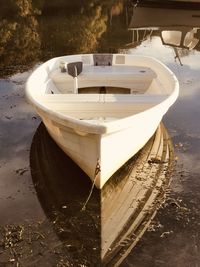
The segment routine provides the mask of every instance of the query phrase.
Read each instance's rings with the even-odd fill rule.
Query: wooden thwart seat
[[[138,96],[133,95],[101,94],[61,94],[57,95],[47,95],[39,96],[38,100],[46,107],[50,109],[67,115],[72,116],[79,118],[92,117],[101,116],[103,117],[110,116],[119,118],[132,115],[150,108],[163,101],[167,97],[164,95]]]
[[[134,103],[142,103],[146,102],[151,103],[158,103],[164,100],[168,95],[160,94],[145,95],[145,94],[141,95],[121,94],[56,94],[52,95],[50,94],[47,94],[43,95],[37,95],[37,99],[45,104],[48,103],[58,103],[56,104],[75,102],[84,104],[84,103],[88,104],[89,102],[93,102],[97,104],[100,102],[103,103],[109,103],[113,102],[118,103],[129,103],[127,102]]]
[[[96,80],[100,79],[117,80],[125,80],[129,79],[134,80],[152,80],[157,77],[156,73],[149,68],[145,67],[125,66],[111,66],[113,67],[107,66],[83,66],[83,70],[81,74],[79,76],[79,80]],[[57,69],[50,74],[50,78],[52,78],[53,82],[58,83],[73,79],[68,73],[61,73],[59,69]]]

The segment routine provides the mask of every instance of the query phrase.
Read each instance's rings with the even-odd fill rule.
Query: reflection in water
[[[87,266],[99,266],[100,260],[100,255],[99,253],[100,247],[100,193],[96,188],[94,191],[85,211],[81,211],[83,204],[87,197],[91,184],[90,179],[78,168],[76,164],[61,151],[49,136],[43,124],[41,124],[38,129],[34,137],[31,149],[30,160],[32,177],[41,203],[45,212],[52,222],[55,230],[61,240],[65,243],[65,247],[68,247],[74,264],[84,264]]]
[[[32,177],[41,203],[45,212],[54,225],[54,229],[58,236],[69,249],[72,254],[72,260],[77,264],[83,263],[87,266],[100,266],[102,260],[103,266],[118,266],[127,255],[145,231],[156,210],[162,201],[167,187],[169,183],[173,159],[173,149],[166,130],[162,124],[158,129],[155,135],[139,153],[131,159],[119,170],[110,179],[101,191],[95,188],[84,212],[82,208],[91,188],[91,184],[90,180],[74,162],[61,151],[49,136],[42,123],[38,129],[34,137],[31,149],[30,161]]]
[[[8,75],[29,68],[35,63],[48,58],[66,54],[89,53],[105,50],[111,39],[108,36],[114,28],[114,36],[121,31],[127,32],[124,26],[121,26],[122,19],[116,19],[116,17],[123,17],[125,12],[123,0],[97,1],[84,1],[76,0],[71,3],[61,0],[59,2],[39,0],[35,1],[27,0],[12,1],[4,2],[0,11],[0,63],[0,70],[3,75]],[[120,43],[119,36],[109,45],[115,44],[117,39]],[[115,24],[112,29],[111,24]]]
[[[200,44],[199,45],[200,33],[200,10],[195,10],[173,9],[145,7],[138,7],[133,9],[133,14],[129,26],[129,30],[132,31],[132,41],[127,47],[134,47],[140,44],[147,39],[155,36],[159,36],[161,40],[163,45],[171,46],[174,51],[176,57],[180,62],[180,57],[183,56],[189,55],[189,51],[193,49],[199,50]]]
[[[53,57],[60,54],[60,50],[64,54],[83,53],[87,53],[92,51],[96,51],[98,44],[98,40],[106,30],[107,24],[107,17],[104,11],[100,5],[99,6],[91,8],[91,10],[84,10],[80,13],[75,12],[71,13],[70,12],[65,15],[57,15],[50,19],[47,15],[41,18],[42,42],[42,52],[44,56]],[[49,31],[52,33],[49,36]],[[48,27],[45,26],[48,25]]]
[[[103,262],[104,266],[119,266],[144,233],[158,208],[163,200],[167,188],[169,184],[174,158],[172,145],[165,127],[161,124],[154,135],[140,152],[137,156],[137,158],[131,159],[124,168],[109,181],[103,189],[101,197],[102,251]]]
[[[4,74],[11,74],[16,72],[20,69],[22,71],[29,68],[32,64],[38,60],[40,45],[40,37],[38,31],[38,23],[36,15],[37,9],[32,6],[32,2],[28,0],[23,1],[8,1],[3,7],[0,12],[0,52],[0,71]]]
[[[25,0],[9,1],[3,1],[0,13],[0,63],[0,67],[1,75],[11,74],[29,68],[36,62],[43,61],[52,57],[68,54],[102,52],[112,52],[125,51],[129,48],[139,46],[142,42],[155,36],[159,36],[163,44],[172,47],[177,58],[188,55],[192,49],[200,50],[200,24],[199,20],[200,14],[200,9],[192,10],[155,8],[149,7],[146,3],[145,7],[135,5],[130,1],[119,0],[101,1],[85,1],[76,0],[71,3],[61,0],[59,2],[39,0],[35,1]]]

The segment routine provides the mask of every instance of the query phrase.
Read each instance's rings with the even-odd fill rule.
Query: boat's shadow
[[[92,185],[90,180],[84,172],[68,157],[64,154],[51,138],[42,123],[37,130],[32,142],[30,159],[32,178],[41,204],[46,214],[51,221],[54,228],[58,236],[69,249],[75,264],[83,263],[87,266],[118,266],[127,255],[142,235],[146,229],[160,203],[163,199],[165,192],[170,180],[170,173],[172,168],[173,156],[173,148],[165,127],[161,125],[154,136],[138,154],[131,159],[115,174],[110,179],[105,185],[101,191],[95,188],[87,205],[86,210],[82,211],[82,208],[89,194]]]

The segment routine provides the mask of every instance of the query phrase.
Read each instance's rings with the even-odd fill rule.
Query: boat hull
[[[76,163],[90,178],[95,184],[97,188],[102,188],[107,181],[120,167],[143,147],[155,132],[163,116],[171,105],[168,100],[150,109],[130,118],[126,128],[106,134],[95,134],[84,132],[65,126],[65,121],[57,121],[51,118],[41,110],[37,110],[42,119],[50,135],[58,145],[69,157],[73,159]],[[100,168],[98,171],[96,167]],[[172,103],[173,99],[171,99]]]

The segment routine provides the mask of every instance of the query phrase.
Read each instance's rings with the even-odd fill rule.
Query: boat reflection
[[[175,55],[178,56],[178,51],[183,50],[190,50],[194,49],[199,50],[200,30],[200,9],[190,10],[182,9],[173,8],[162,8],[162,6],[154,8],[150,6],[140,6],[133,9],[133,14],[128,27],[129,30],[132,31],[132,40],[127,47],[134,47],[146,40],[155,37],[159,37],[163,45],[171,46],[175,52]]]
[[[164,198],[170,180],[173,161],[173,147],[165,127],[161,124],[154,135],[140,152],[132,158],[108,180],[101,191],[95,188],[84,211],[82,209],[91,189],[91,181],[76,164],[61,151],[48,134],[43,124],[41,124],[38,129],[33,139],[31,150],[30,159],[32,178],[41,204],[46,214],[51,221],[58,236],[69,250],[72,255],[75,264],[83,263],[87,266],[119,266],[123,260],[135,245],[147,228],[150,222]]]
[[[100,211],[100,192],[95,188],[89,202],[86,211],[82,211],[83,204],[87,198],[91,185],[90,180],[76,164],[61,151],[51,138],[46,130],[44,125],[40,124],[34,136],[31,148],[30,157],[31,175],[41,204],[47,216],[51,221],[54,227],[54,229],[61,241],[65,244],[65,248],[71,252],[72,261],[78,265],[77,259],[79,263],[90,264],[93,266],[100,266],[96,264],[100,261]]]
[[[190,30],[186,27],[182,27],[181,29],[177,28],[176,30],[170,30],[166,29],[165,31],[164,28],[161,32],[161,37],[160,35],[163,44],[166,45],[177,47],[180,47],[191,50],[194,49],[199,42],[199,39],[195,37],[198,34],[199,28],[194,28]]]
[[[122,177],[115,176],[103,189],[101,198],[102,236],[102,255],[104,266],[119,266],[140,238],[147,228],[156,211],[163,199],[167,188],[169,184],[173,162],[173,147],[168,135],[166,128],[161,124],[158,128],[155,134],[137,156],[137,158],[130,161],[126,167],[126,172],[122,171],[121,175]]]

